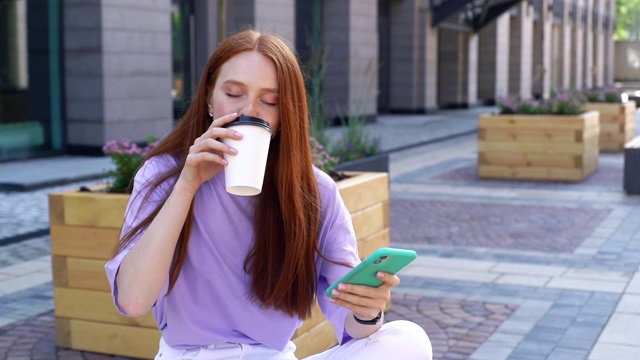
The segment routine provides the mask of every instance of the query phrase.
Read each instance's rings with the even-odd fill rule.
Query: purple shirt
[[[155,319],[167,344],[174,348],[183,349],[226,342],[255,344],[259,343],[281,351],[301,324],[302,320],[272,309],[265,309],[250,300],[250,278],[242,268],[253,240],[253,229],[252,218],[254,198],[231,195],[225,191],[224,173],[220,173],[200,187],[195,196],[194,223],[185,262],[173,290],[168,294],[168,276],[163,290],[152,309]],[[356,240],[350,215],[339,194],[336,184],[326,173],[314,168],[322,203],[322,216],[319,243],[320,250],[328,259],[353,264],[359,263]],[[161,185],[151,196],[144,208],[140,207],[144,195],[140,193],[143,183],[177,164],[171,156],[161,156],[148,160],[135,177],[135,185],[126,213],[122,233],[132,227],[151,211],[153,206],[169,194],[175,181]],[[328,286],[348,272],[348,268],[330,263],[316,255],[316,266],[318,270],[318,301],[324,315],[334,327],[339,342],[350,339],[344,329],[344,322],[349,310],[330,303],[324,293]],[[105,268],[116,306],[120,312],[126,315],[117,301],[116,277],[120,264],[130,249],[126,249],[106,264]]]

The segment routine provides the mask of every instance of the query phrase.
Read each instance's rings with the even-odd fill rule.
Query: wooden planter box
[[[57,344],[64,348],[146,359],[152,359],[157,353],[160,334],[151,312],[139,318],[128,318],[118,313],[113,303],[104,269],[104,265],[118,239],[129,195],[69,191],[49,194],[51,245]],[[339,190],[352,216],[357,237],[360,256],[365,257],[380,247],[389,247],[389,181],[387,173],[357,173],[352,177],[338,182]],[[337,344],[333,328],[316,307],[314,314],[296,332],[293,339],[297,346],[296,355],[301,358],[323,350]]]
[[[599,152],[599,127],[598,112],[590,111],[576,116],[560,115],[497,115],[485,114],[480,116],[478,122],[478,176],[484,178],[574,181],[583,180],[597,169]]]
[[[599,111],[600,131],[599,146],[601,151],[620,152],[624,150],[624,144],[634,138],[635,122],[636,103],[632,100],[625,103],[586,103],[586,109],[590,111]]]

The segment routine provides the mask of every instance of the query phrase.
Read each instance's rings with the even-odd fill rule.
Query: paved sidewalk
[[[383,145],[390,153],[391,196],[390,219],[392,246],[415,249],[420,257],[400,274],[403,282],[394,290],[393,305],[387,319],[410,319],[424,327],[432,339],[435,359],[515,360],[546,359],[632,360],[640,357],[640,196],[626,196],[622,189],[623,157],[621,153],[600,154],[598,171],[588,179],[579,183],[509,181],[477,179],[475,169],[476,156],[475,121],[477,114],[493,108],[476,108],[443,112],[432,115],[382,116],[377,123],[366,126],[373,135],[382,137]],[[0,190],[0,359],[111,359],[115,357],[56,348],[51,279],[46,195],[51,192],[102,180],[98,179],[69,183],[59,181],[40,189],[23,192]],[[7,167],[0,162],[0,184]],[[16,166],[13,172],[30,171]],[[99,177],[99,171],[85,169]]]

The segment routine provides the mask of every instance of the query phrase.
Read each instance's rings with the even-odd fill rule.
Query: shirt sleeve
[[[134,178],[134,187],[128,204],[126,210],[120,236],[121,238],[132,228],[145,218],[167,197],[173,186],[173,182],[171,181],[162,184],[144,200],[148,193],[149,187],[147,186],[156,176],[160,175],[169,169],[168,155],[164,160],[161,158],[152,158],[145,162]],[[111,287],[112,296],[117,310],[123,315],[128,316],[118,302],[118,290],[116,280],[121,263],[133,246],[135,246],[143,232],[136,234],[133,240],[127,247],[106,263],[105,268],[106,275]],[[168,276],[164,287],[160,297],[165,295],[168,289]]]
[[[323,189],[321,184],[321,196],[323,203],[323,214],[319,241],[322,254],[331,260],[356,266],[360,261],[358,254],[357,241],[350,214],[340,195],[335,183],[331,179],[331,184]],[[319,306],[327,319],[333,326],[338,340],[340,344],[351,339],[344,328],[346,316],[350,313],[348,309],[331,303],[325,293],[329,286],[338,280],[348,272],[351,268],[332,263],[320,258],[319,276],[317,293]]]

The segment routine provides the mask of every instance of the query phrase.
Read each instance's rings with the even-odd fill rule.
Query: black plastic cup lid
[[[268,122],[262,119],[256,117],[246,116],[239,116],[235,121],[230,122],[223,125],[224,128],[235,126],[244,125],[250,125],[262,127],[272,133],[272,131]]]

